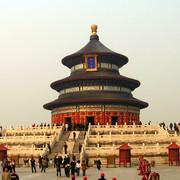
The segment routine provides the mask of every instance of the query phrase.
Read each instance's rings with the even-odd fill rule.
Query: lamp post
[[[160,180],[160,177],[158,173],[154,172],[152,174],[151,172],[150,180]]]
[[[147,163],[147,161],[144,167],[144,173],[147,178],[146,179],[148,180],[149,176],[151,172],[151,167],[150,163]]]

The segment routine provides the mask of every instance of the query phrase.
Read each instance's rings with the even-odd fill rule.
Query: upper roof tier
[[[98,35],[96,34],[97,30],[97,25],[92,25],[91,27],[92,31],[92,35],[90,36],[90,40],[88,44],[86,45],[81,49],[73,54],[70,55],[65,57],[62,59],[62,63],[68,67],[71,68],[73,65],[78,64],[77,59],[75,61],[74,57],[78,57],[79,56],[83,57],[83,55],[93,54],[102,55],[107,55],[107,62],[108,60],[110,55],[113,56],[114,56],[115,62],[119,67],[121,67],[128,62],[128,58],[125,56],[117,53],[109,49],[100,42],[99,39]]]

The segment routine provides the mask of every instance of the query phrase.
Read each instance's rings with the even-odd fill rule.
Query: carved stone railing
[[[33,135],[35,136],[14,136],[0,137],[0,144],[33,144],[31,143],[38,144],[42,144],[44,143],[49,144],[54,137],[55,136],[37,136]]]
[[[47,127],[49,126],[43,127],[27,127],[23,126],[22,128],[18,127],[14,128],[13,127],[7,128],[5,128],[5,133],[6,131],[5,135],[8,136],[6,135],[10,136],[10,135],[12,136],[17,135],[15,136],[26,134],[24,135],[35,134],[44,134],[44,133],[48,134],[52,135],[50,134],[58,133],[62,130],[62,126],[53,126]]]
[[[141,132],[145,131],[149,132],[154,131],[158,131],[158,126],[156,125],[134,125],[136,124],[130,125],[116,125],[118,124],[114,125],[101,125],[97,124],[99,125],[90,125],[90,130],[95,132],[105,132],[103,133],[112,132],[123,132],[127,131],[130,132],[134,132],[138,131],[137,132],[141,131]]]

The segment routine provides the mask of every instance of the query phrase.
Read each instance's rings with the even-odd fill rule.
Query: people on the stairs
[[[48,146],[49,154],[51,154],[51,147],[49,143]]]
[[[76,132],[74,130],[73,135],[73,140],[76,141]]]
[[[68,129],[68,126],[70,126],[66,123],[65,125],[66,131],[67,133]]]
[[[80,153],[82,148],[82,144],[80,142],[79,144],[79,153]]]
[[[65,141],[64,143],[63,147],[64,145],[64,151],[66,155],[67,153],[67,149],[68,147]]]

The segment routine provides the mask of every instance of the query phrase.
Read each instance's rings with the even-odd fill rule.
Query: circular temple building
[[[98,123],[102,125],[107,124],[113,125],[126,123],[128,125],[133,124],[131,123],[139,124],[139,119],[140,109],[146,108],[149,104],[133,97],[132,92],[135,89],[140,86],[140,82],[136,80],[120,75],[119,69],[128,62],[128,58],[109,49],[100,42],[97,33],[97,25],[91,25],[92,35],[90,36],[90,40],[88,44],[80,50],[75,53],[65,57],[62,59],[62,63],[71,70],[71,74],[66,78],[56,81],[51,84],[51,88],[55,90],[59,93],[58,99],[44,105],[43,107],[48,110],[51,110],[52,116],[52,124],[65,124],[67,123],[73,125],[90,123],[93,125]]]

